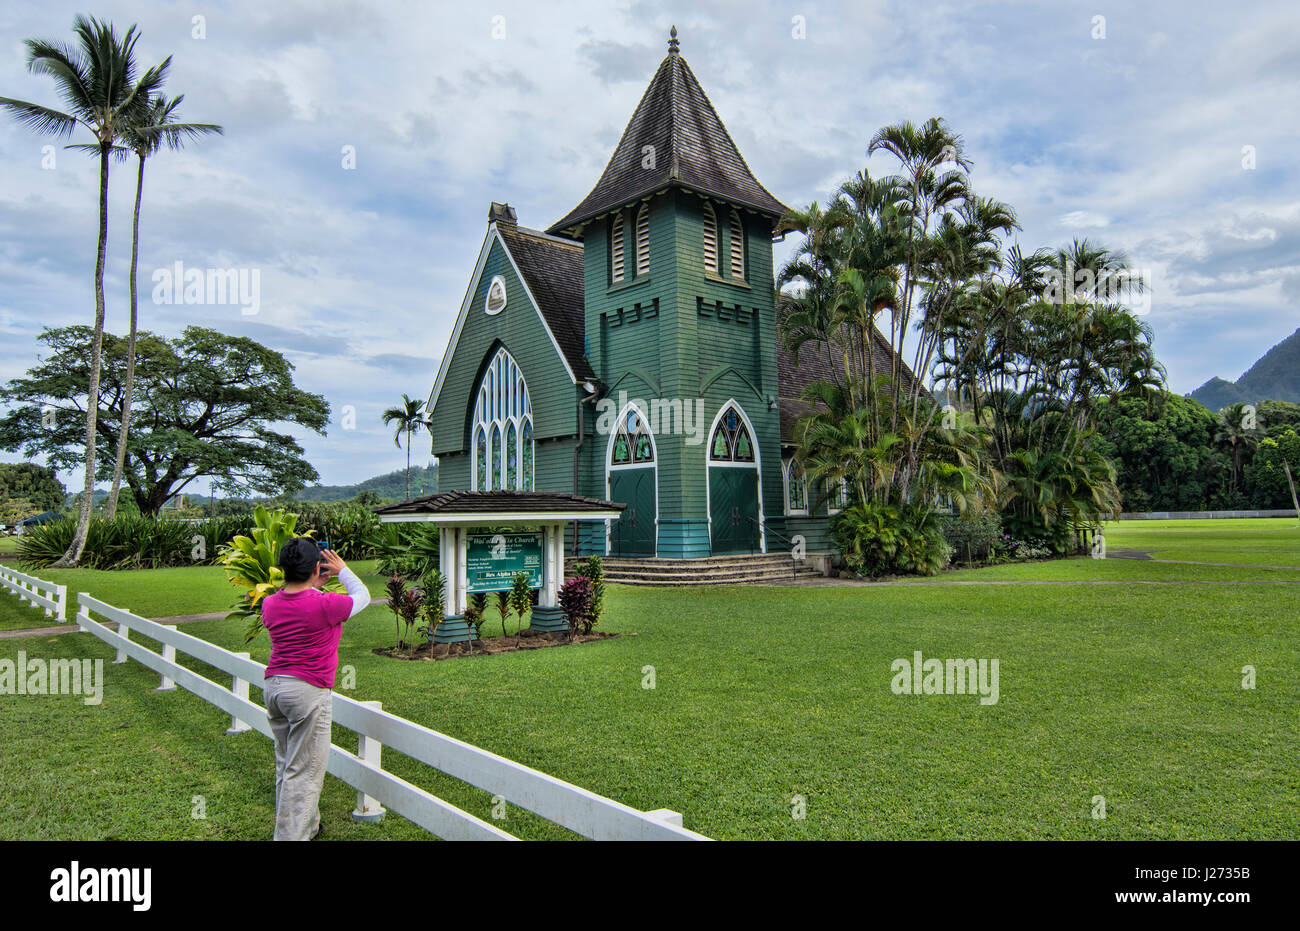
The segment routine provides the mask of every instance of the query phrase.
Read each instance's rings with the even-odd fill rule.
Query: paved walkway
[[[0,631],[0,640],[28,637],[42,637],[81,632],[74,619],[58,626]],[[165,617],[153,619],[157,624],[176,625],[201,621],[221,620],[227,616],[227,611],[211,613]],[[105,621],[103,625],[116,631],[118,623]]]
[[[1108,553],[1106,558],[1119,558],[1170,564],[1241,568],[1249,568],[1300,572],[1300,566],[1284,566],[1261,564],[1247,564],[1164,559],[1156,559],[1147,552],[1130,550]]]

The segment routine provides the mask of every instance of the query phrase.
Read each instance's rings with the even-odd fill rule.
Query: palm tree
[[[111,24],[78,15],[72,27],[78,41],[76,46],[35,39],[26,40],[29,72],[51,76],[67,106],[67,112],[7,97],[0,97],[0,105],[37,133],[57,136],[71,136],[79,125],[89,129],[95,139],[92,149],[99,155],[99,221],[95,278],[95,318],[86,417],[85,483],[77,528],[68,550],[51,567],[64,568],[76,566],[84,549],[93,501],[96,459],[96,435],[105,308],[103,279],[106,254],[109,168],[110,155],[125,126],[137,121],[151,94],[163,83],[171,58],[150,69],[137,82],[134,47],[139,38],[134,25],[120,39]]]
[[[402,407],[389,408],[383,412],[382,418],[385,425],[397,424],[394,439],[396,447],[401,448],[401,434],[406,433],[406,451],[407,455],[406,476],[406,498],[410,500],[410,457],[411,435],[416,429],[429,426],[429,422],[422,416],[424,402],[415,400],[402,393]]]
[[[123,389],[122,415],[113,476],[105,516],[111,520],[115,514],[124,465],[129,430],[135,366],[137,326],[137,276],[140,210],[145,161],[160,149],[164,142],[174,151],[182,149],[186,140],[209,134],[221,134],[224,128],[215,124],[177,122],[174,117],[185,95],[181,95],[169,100],[162,96],[150,97],[147,109],[140,114],[140,122],[126,125],[121,138],[125,147],[137,156],[137,185],[134,204],[132,248],[130,266],[130,323],[126,373]]]
[[[1246,404],[1238,402],[1218,412],[1214,441],[1216,445],[1225,446],[1229,449],[1232,460],[1232,474],[1231,491],[1236,492],[1242,472],[1242,465],[1245,454],[1254,451],[1261,437],[1261,432],[1256,428],[1247,428]]]

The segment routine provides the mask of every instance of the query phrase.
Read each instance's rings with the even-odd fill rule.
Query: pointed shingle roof
[[[653,192],[672,187],[687,189],[778,217],[788,209],[763,187],[752,174],[685,59],[673,48],[660,66],[632,116],[598,183],[577,207],[547,231],[551,233],[571,234],[583,223]],[[653,146],[654,168],[643,167],[648,146]]]
[[[590,378],[593,374],[585,355],[583,245],[570,240],[557,238],[519,225],[510,220],[497,220],[498,230],[576,378]]]

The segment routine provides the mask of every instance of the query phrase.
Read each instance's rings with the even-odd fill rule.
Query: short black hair
[[[278,557],[278,565],[283,571],[286,582],[300,582],[310,580],[315,573],[321,558],[321,550],[318,543],[310,537],[295,537],[283,544]]]

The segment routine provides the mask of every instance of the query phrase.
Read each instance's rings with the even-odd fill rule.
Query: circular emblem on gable
[[[495,276],[488,289],[484,310],[487,315],[496,315],[505,309],[507,299],[504,279],[500,276]]]

